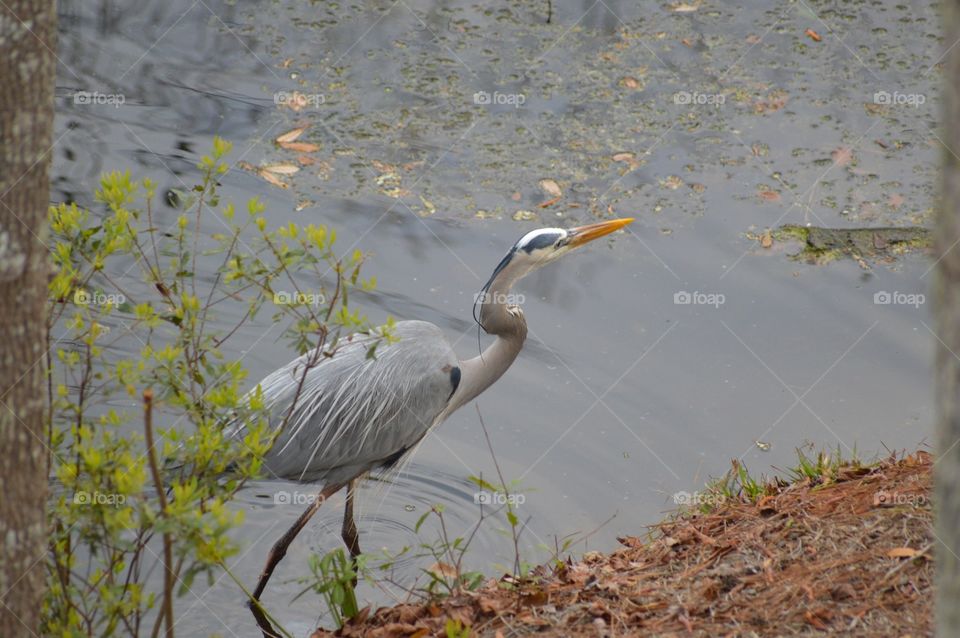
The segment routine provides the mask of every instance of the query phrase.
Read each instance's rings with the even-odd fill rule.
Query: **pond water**
[[[380,287],[360,301],[370,318],[420,318],[439,324],[464,358],[478,349],[471,308],[474,295],[515,238],[538,226],[574,226],[612,215],[638,218],[628,231],[552,265],[519,285],[530,330],[527,345],[506,376],[476,401],[504,476],[524,489],[522,552],[529,562],[545,561],[556,537],[594,532],[570,550],[613,549],[617,535],[640,533],[674,506],[674,494],[695,491],[739,458],[757,473],[787,467],[807,443],[869,458],[926,443],[932,431],[930,303],[930,256],[915,253],[890,264],[843,259],[821,266],[791,260],[781,243],[764,249],[753,234],[784,224],[848,227],[931,224],[941,146],[936,131],[941,44],[937,6],[927,2],[775,3],[554,2],[549,25],[546,1],[500,4],[406,0],[363,3],[213,1],[75,2],[61,1],[58,102],[52,200],[90,204],[100,171],[126,167],[170,190],[195,183],[197,159],[219,134],[235,144],[231,161],[254,164],[296,160],[271,140],[295,126],[310,125],[302,140],[317,144],[316,161],[277,187],[236,165],[223,179],[223,194],[237,202],[260,195],[272,222],[326,223],[337,228],[341,247],[366,250]],[[464,533],[480,518],[470,475],[496,475],[476,410],[470,405],[428,436],[405,472],[390,486],[368,481],[359,492],[358,521],[363,549],[393,549],[435,538],[433,528],[413,532],[417,519],[435,503],[444,504],[452,536]],[[340,499],[318,513],[275,574],[264,600],[288,630],[302,636],[325,619],[321,601],[309,594],[293,603],[309,554],[339,547]],[[273,540],[300,514],[301,505],[274,505],[277,490],[310,492],[309,487],[263,481],[244,489],[237,505],[247,511],[234,573],[252,587]],[[177,630],[186,635],[257,635],[238,588],[225,578],[181,601]],[[244,360],[254,381],[292,358],[266,315],[237,339],[250,345]],[[474,539],[466,564],[495,576],[513,561],[513,547],[500,522],[488,521]],[[429,562],[410,559],[399,562],[395,579],[408,585]],[[76,103],[76,90],[123,97],[110,103]],[[386,604],[396,592],[362,586],[365,600]],[[563,195],[551,205],[540,181],[555,180]],[[308,97],[298,113],[282,103],[295,90]]]

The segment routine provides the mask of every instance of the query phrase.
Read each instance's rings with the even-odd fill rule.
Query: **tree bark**
[[[0,545],[0,632],[5,636],[33,636],[38,634],[45,583],[47,466],[46,431],[47,405],[45,352],[48,269],[47,228],[55,71],[56,8],[52,0],[5,0],[0,5]]]
[[[960,47],[953,47],[946,58],[944,93],[944,140],[947,150],[943,153],[942,196],[936,231],[936,255],[941,257],[937,263],[933,294],[935,306],[936,353],[937,463],[935,467],[936,544],[936,597],[935,601],[936,631],[938,636],[951,637],[960,635],[960,358],[960,270],[960,160],[956,155],[960,150]],[[945,4],[946,22],[945,41],[948,47],[960,38],[960,0],[949,0]]]

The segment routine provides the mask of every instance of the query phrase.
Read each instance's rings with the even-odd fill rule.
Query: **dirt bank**
[[[515,636],[535,633],[542,636],[756,636],[841,634],[851,636],[924,636],[932,634],[932,559],[931,456],[923,451],[901,458],[893,458],[867,467],[849,464],[789,483],[779,480],[767,483],[760,494],[730,496],[711,511],[682,511],[655,527],[647,537],[621,537],[622,548],[606,555],[594,552],[541,572],[532,581],[518,586],[509,579],[491,580],[478,590],[425,604],[408,604],[368,611],[336,633],[319,630],[313,636],[447,636],[449,626],[468,636]]]

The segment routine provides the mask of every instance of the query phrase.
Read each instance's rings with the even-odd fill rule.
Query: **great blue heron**
[[[286,553],[287,547],[326,499],[344,487],[348,488],[341,536],[354,557],[359,554],[359,541],[353,514],[354,480],[372,469],[394,465],[420,442],[428,431],[485,390],[504,374],[520,352],[528,331],[522,309],[509,302],[511,288],[520,278],[593,240],[631,224],[632,218],[610,220],[570,229],[542,228],[523,235],[500,262],[478,296],[479,315],[474,315],[482,329],[497,339],[478,356],[460,361],[439,327],[425,321],[401,321],[394,327],[398,340],[378,348],[374,358],[367,357],[372,337],[356,337],[345,342],[331,358],[313,357],[308,352],[261,380],[262,397],[274,428],[285,423],[264,460],[265,470],[276,477],[323,483],[323,488],[295,523],[272,547],[252,598],[258,600],[275,568]],[[233,434],[242,435],[242,426]]]

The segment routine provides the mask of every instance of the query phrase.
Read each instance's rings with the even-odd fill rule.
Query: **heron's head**
[[[531,231],[519,239],[497,266],[490,278],[481,291],[481,296],[491,292],[504,293],[519,279],[588,243],[622,228],[634,221],[634,218],[620,218],[568,229],[556,228],[543,228]],[[481,316],[480,323],[485,326]]]

